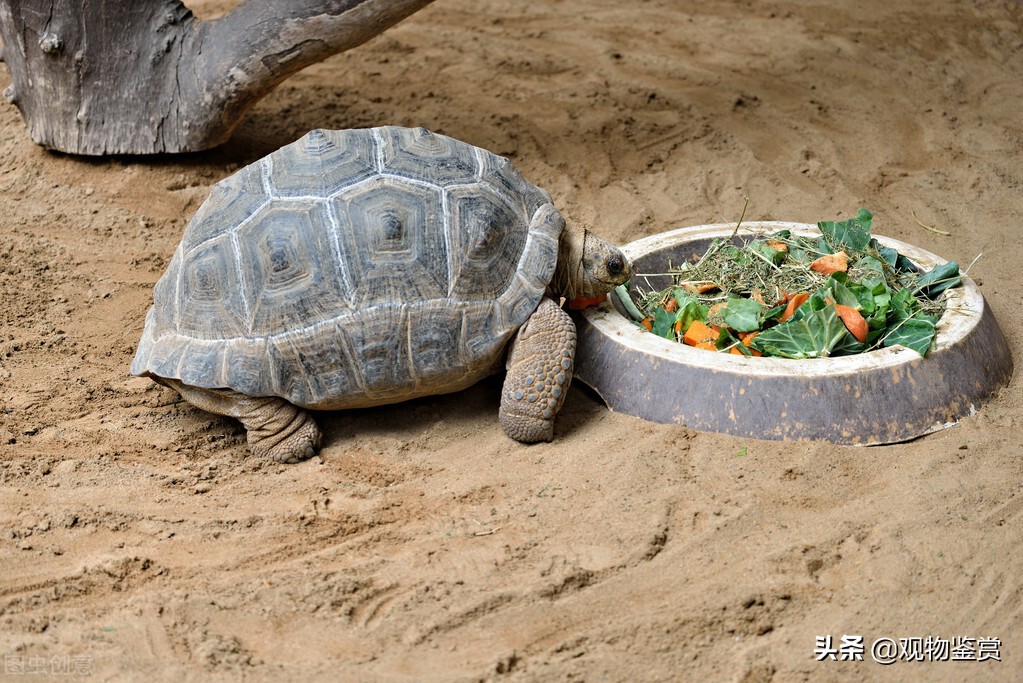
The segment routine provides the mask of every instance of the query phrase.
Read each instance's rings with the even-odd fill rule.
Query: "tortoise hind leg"
[[[576,330],[573,322],[566,312],[551,299],[544,298],[533,314],[520,329],[509,352],[499,415],[502,426],[510,437],[521,442],[552,441],[554,420],[565,399],[572,376],[576,343]]]
[[[275,397],[252,397],[227,389],[205,389],[184,384],[177,380],[157,377],[159,382],[177,391],[188,402],[205,411],[238,419],[246,429],[249,447],[255,455],[269,457],[279,462],[294,463],[307,459],[316,453],[321,443],[322,435],[316,423],[306,410],[301,409],[283,399]]]

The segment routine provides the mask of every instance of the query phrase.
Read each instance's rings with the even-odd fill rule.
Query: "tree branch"
[[[76,154],[142,154],[206,150],[226,141],[241,118],[259,100],[290,75],[329,56],[361,44],[426,5],[433,0],[247,0],[223,18],[199,23],[179,0],[0,0],[0,40],[13,81],[4,96],[19,107],[34,141],[46,147]]]

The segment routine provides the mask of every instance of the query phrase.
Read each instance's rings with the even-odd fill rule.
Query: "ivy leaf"
[[[767,355],[796,359],[801,359],[830,356],[835,347],[849,333],[837,315],[833,306],[828,307],[807,313],[798,321],[794,317],[786,322],[762,332],[752,340],[751,346]],[[800,310],[808,306],[808,301]]]
[[[730,328],[738,332],[749,332],[757,330],[762,326],[766,309],[764,305],[752,299],[730,296],[723,310],[724,323]]]

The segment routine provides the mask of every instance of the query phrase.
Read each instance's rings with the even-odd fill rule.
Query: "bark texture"
[[[333,54],[358,46],[433,0],[247,0],[226,16],[212,21],[198,21],[179,0],[0,0],[0,38],[12,82],[3,95],[21,111],[34,141],[50,149],[82,155],[137,154],[199,151],[224,143],[247,110],[290,75]]]

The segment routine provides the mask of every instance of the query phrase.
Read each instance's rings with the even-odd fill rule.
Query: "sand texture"
[[[291,467],[249,457],[239,423],[198,411],[155,383],[127,374],[155,284],[212,183],[311,130],[391,124],[426,127],[508,156],[530,181],[549,190],[566,219],[621,243],[682,226],[736,220],[749,196],[748,219],[812,222],[874,211],[876,231],[965,264],[982,254],[972,271],[1015,353],[1023,336],[1023,240],[1023,5],[1014,0],[910,2],[595,0],[440,0],[372,41],[294,76],[252,109],[227,145],[207,153],[149,158],[84,159],[46,152],[31,142],[16,107],[0,101],[0,649],[8,680],[89,680],[122,681],[293,680],[752,681],[1013,681],[1023,676],[1023,488],[1020,362],[1009,385],[957,426],[904,444],[867,448],[740,439],[656,424],[609,412],[593,392],[573,384],[552,443],[526,446],[508,440],[498,424],[499,376],[456,394],[385,407],[319,415],[326,436],[322,456]],[[868,648],[877,638],[998,638],[1000,661],[874,663]],[[866,661],[815,661],[816,636],[863,635]],[[199,16],[216,16],[228,3],[196,4]]]

